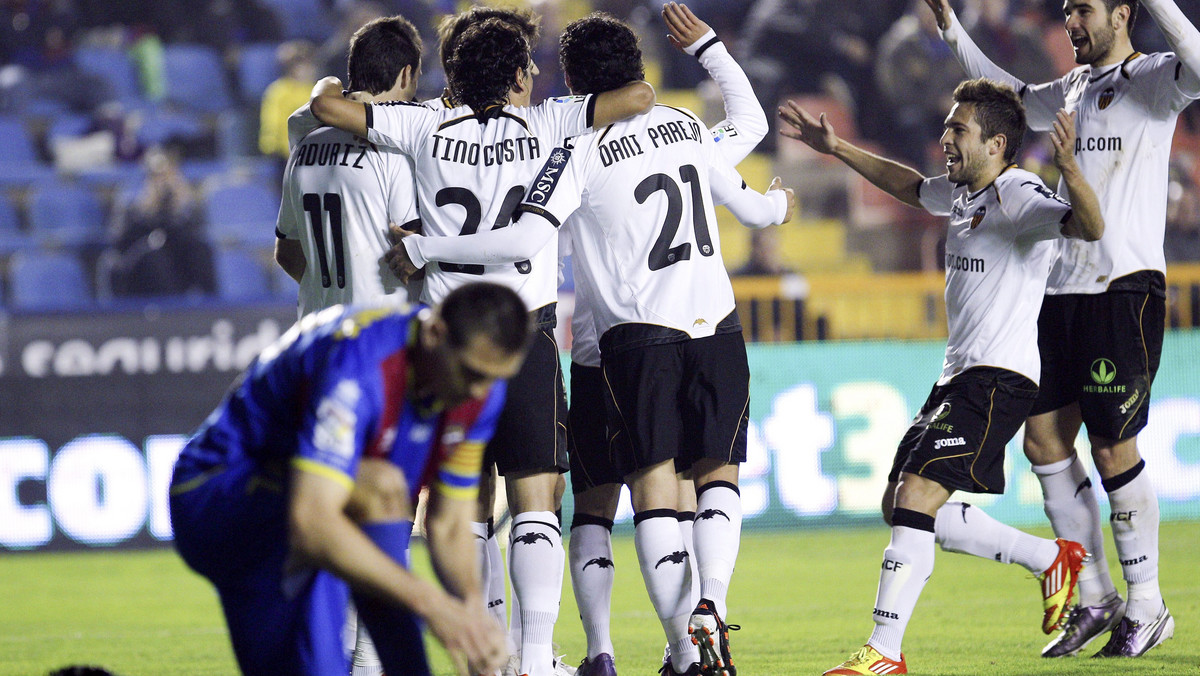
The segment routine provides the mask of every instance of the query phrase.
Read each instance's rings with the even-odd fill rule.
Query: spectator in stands
[[[177,151],[154,147],[143,156],[148,174],[141,189],[120,218],[114,230],[112,284],[114,295],[121,296],[212,294],[216,289],[213,255],[204,235],[203,205],[196,191],[180,171]]]
[[[1055,79],[1057,72],[1043,44],[1039,27],[1015,11],[1013,0],[974,0],[978,6],[977,20],[966,26],[969,33],[985,54],[1006,71],[1026,82],[1045,82]]]
[[[936,22],[922,0],[913,0],[909,9],[882,38],[878,48],[875,64],[875,79],[883,104],[881,108],[889,111],[888,120],[893,132],[882,140],[890,153],[915,166],[925,168],[930,164],[929,147],[936,142],[947,110],[953,106],[952,95],[955,88],[966,76],[949,48],[942,39]]]
[[[287,123],[288,115],[308,102],[317,77],[315,59],[316,46],[306,40],[295,40],[282,43],[278,48],[277,55],[283,74],[266,88],[261,101],[259,133],[259,149],[264,154],[277,160],[280,179],[290,151],[288,142]]]
[[[750,251],[747,261],[731,273],[736,276],[760,276],[789,274],[795,272],[783,264],[780,253],[781,245],[777,227],[772,226],[760,229],[750,230]]]

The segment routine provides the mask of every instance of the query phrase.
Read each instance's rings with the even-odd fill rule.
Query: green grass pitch
[[[12,554],[0,556],[0,676],[34,676],[74,662],[102,665],[122,676],[223,675],[236,672],[216,600],[207,583],[187,570],[171,550],[69,554]],[[1037,655],[1047,639],[1039,630],[1040,604],[1036,583],[1021,568],[939,552],[934,574],[923,594],[904,644],[911,674],[1196,674],[1200,669],[1200,593],[1194,558],[1200,538],[1200,522],[1164,524],[1161,531],[1163,591],[1177,622],[1175,638],[1137,661],[1043,660]],[[746,533],[731,590],[730,620],[744,628],[732,634],[734,657],[741,676],[817,674],[841,661],[869,636],[879,560],[889,535],[883,527],[862,529]],[[655,675],[665,640],[642,586],[631,538],[618,538],[615,544],[617,584],[613,602],[612,631],[621,675]],[[573,663],[582,658],[585,646],[572,594],[565,588],[556,638]],[[444,655],[433,650],[437,674],[452,674]]]

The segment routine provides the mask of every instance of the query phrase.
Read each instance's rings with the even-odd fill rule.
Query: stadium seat
[[[276,55],[277,45],[268,43],[247,44],[242,50],[238,70],[239,79],[238,90],[243,103],[257,106],[261,100],[262,95],[268,85],[280,76],[281,72]]]
[[[253,254],[240,249],[217,248],[214,252],[218,294],[219,299],[233,301],[251,301],[268,299],[271,295],[270,280],[260,260]]]
[[[324,0],[267,0],[266,4],[270,5],[283,24],[284,39],[308,39],[320,43],[331,36],[337,25],[338,21],[336,12]]]
[[[23,163],[35,163],[39,161],[31,134],[19,118],[8,116],[0,116],[0,163],[12,164]]]
[[[186,143],[203,138],[209,131],[202,120],[195,114],[179,111],[169,111],[157,110],[146,115],[137,133],[139,142],[144,146],[162,145],[170,141],[177,141]]]
[[[104,235],[104,216],[99,200],[90,190],[73,184],[52,181],[36,186],[29,198],[29,221],[31,234],[43,246],[63,245],[76,246],[102,241]]]
[[[102,78],[109,84],[112,99],[128,102],[138,101],[141,97],[141,90],[135,66],[132,60],[124,50],[101,47],[81,46],[74,51],[74,62],[79,69]]]
[[[67,113],[55,117],[51,122],[47,131],[47,138],[50,142],[59,137],[76,137],[86,135],[92,128],[93,124],[90,116],[74,113]]]
[[[216,113],[230,106],[230,99],[225,72],[219,53],[214,48],[197,44],[173,44],[164,47],[163,62],[167,89],[166,100],[184,107],[207,113]]]
[[[16,309],[66,309],[86,306],[91,302],[84,267],[78,258],[70,254],[32,249],[14,254],[9,264],[9,306]]]
[[[216,244],[230,245],[273,246],[275,226],[279,207],[279,197],[275,192],[258,183],[241,183],[213,188],[206,196],[206,210],[209,236]]]
[[[31,238],[20,230],[18,215],[14,206],[6,196],[0,193],[0,254],[7,254],[31,246]]]

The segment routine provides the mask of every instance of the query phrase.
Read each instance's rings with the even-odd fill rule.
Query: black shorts
[[[951,491],[958,490],[975,493],[1003,493],[1005,483],[1003,463],[1006,445],[1023,423],[1037,394],[1037,385],[1019,373],[995,367],[974,367],[959,374],[945,385],[934,385],[928,398],[899,444],[888,480],[895,483],[902,471],[918,475],[936,482]]]
[[[566,472],[569,466],[567,447],[567,405],[558,349],[552,327],[539,327],[534,333],[527,356],[519,372],[508,381],[506,400],[493,436],[485,451],[484,467],[494,462],[501,475],[531,472]]]
[[[572,493],[579,493],[605,484],[622,483],[622,477],[613,464],[610,454],[606,424],[604,384],[601,368],[571,363],[569,423],[570,458]]]
[[[727,463],[743,463],[746,457],[749,396],[749,371],[744,341],[740,331],[677,342],[647,345],[604,355],[602,368],[608,395],[606,399],[611,452],[614,465],[622,477],[669,459],[676,459],[676,471],[685,471],[699,458],[719,459]]]
[[[1158,272],[1139,272],[1114,281],[1109,291],[1101,294],[1048,295],[1044,299],[1038,323],[1038,339],[1042,366],[1039,396],[1030,415],[1039,415],[1078,402],[1087,433],[1108,439],[1121,440],[1135,437],[1147,424],[1150,390],[1160,362],[1165,320],[1165,280]]]

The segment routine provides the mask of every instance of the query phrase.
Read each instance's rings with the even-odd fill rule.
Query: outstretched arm
[[[719,136],[718,148],[729,162],[736,165],[752,151],[766,134],[769,128],[767,117],[756,97],[745,73],[710,27],[696,16],[684,5],[672,2],[663,6],[662,15],[669,32],[668,38],[676,48],[696,57],[720,90],[727,118],[713,127],[714,138]]]
[[[1141,4],[1151,15],[1161,30],[1167,41],[1183,65],[1179,76],[1178,85],[1180,91],[1193,97],[1200,95],[1200,33],[1172,0],[1142,0]]]
[[[1020,93],[1026,84],[994,63],[981,51],[958,21],[956,16],[949,4],[949,0],[924,0],[933,13],[941,30],[943,39],[951,48],[960,64],[971,78],[984,77],[1007,84]]]
[[[1074,157],[1074,149],[1076,136],[1075,113],[1059,110],[1050,136],[1054,149],[1054,163],[1059,169],[1067,189],[1067,196],[1071,203],[1072,214],[1061,230],[1063,235],[1087,241],[1097,241],[1103,235],[1105,224],[1096,194],[1084,176]]]
[[[788,101],[785,107],[779,107],[780,118],[788,125],[781,128],[780,133],[787,137],[799,140],[820,153],[832,155],[842,161],[877,187],[910,206],[921,207],[919,200],[919,187],[925,178],[921,173],[914,169],[866,151],[838,137],[823,112],[817,120],[793,101]]]

